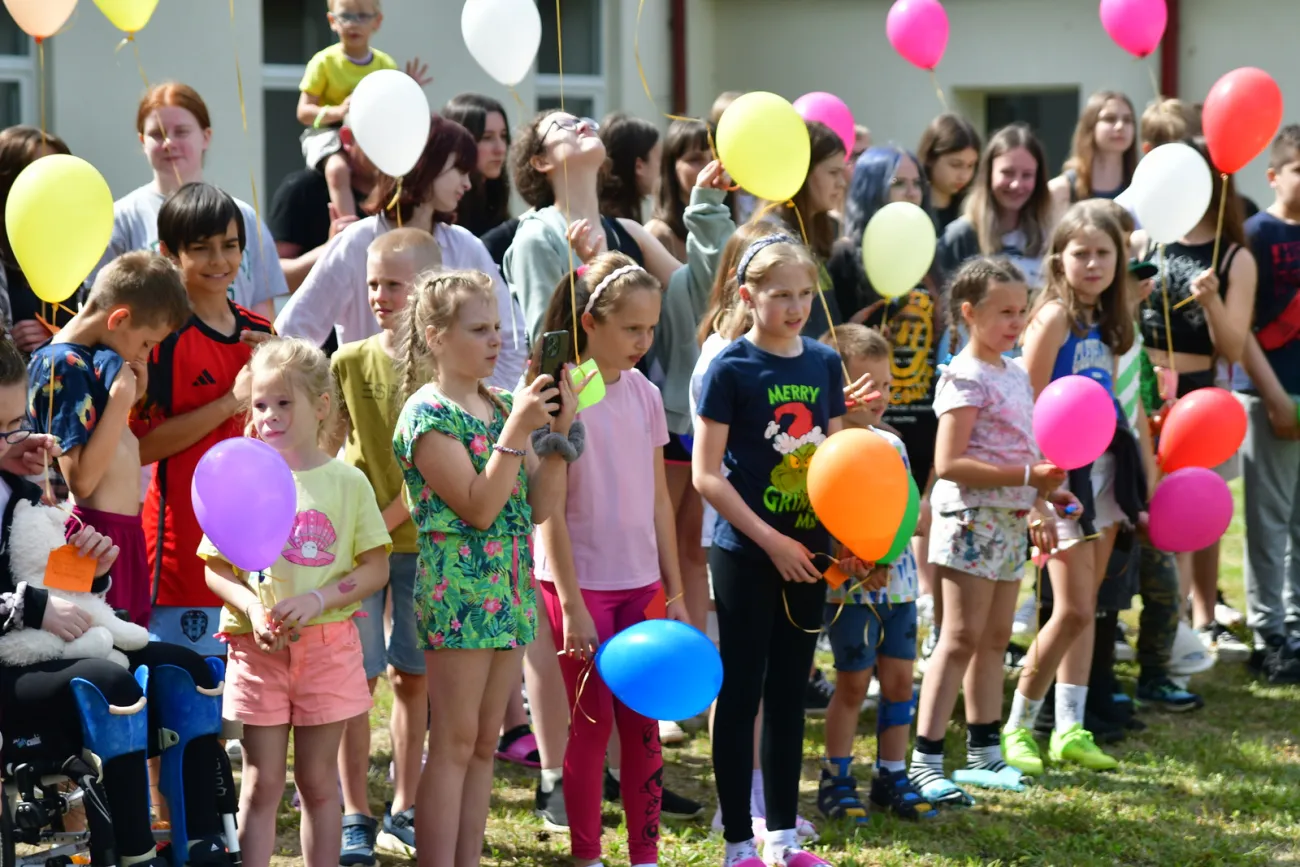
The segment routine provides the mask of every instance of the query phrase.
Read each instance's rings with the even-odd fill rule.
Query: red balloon
[[[1213,163],[1219,172],[1229,174],[1237,173],[1268,147],[1281,125],[1283,117],[1283,97],[1279,86],[1269,74],[1259,68],[1243,67],[1227,73],[1214,84],[1205,100],[1202,115],[1203,132]]]
[[[1190,467],[1215,468],[1233,456],[1243,444],[1247,429],[1247,415],[1240,402],[1226,390],[1218,388],[1203,388],[1190,392],[1176,402],[1167,413],[1160,433],[1158,456],[1161,467],[1166,474]]]

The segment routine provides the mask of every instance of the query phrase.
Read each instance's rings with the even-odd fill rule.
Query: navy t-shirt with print
[[[110,387],[124,363],[122,357],[103,344],[91,347],[70,343],[46,343],[33,352],[28,365],[28,412],[38,432],[53,434],[64,452],[86,444],[107,406]],[[51,417],[49,404],[51,374],[53,378],[54,407]]]
[[[846,413],[841,366],[837,354],[828,347],[804,336],[800,355],[792,357],[777,356],[761,349],[746,338],[737,339],[719,353],[704,376],[697,414],[730,427],[724,461],[730,472],[729,480],[753,512],[776,530],[801,542],[813,552],[828,552],[829,535],[816,518],[806,493],[807,466],[817,446],[827,438],[830,420]],[[758,545],[719,516],[713,544],[737,553],[762,554]]]

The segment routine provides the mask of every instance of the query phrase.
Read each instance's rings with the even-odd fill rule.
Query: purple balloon
[[[1160,482],[1151,498],[1149,508],[1149,535],[1153,545],[1159,550],[1178,553],[1202,550],[1217,541],[1228,529],[1234,510],[1232,495],[1226,482],[1213,470],[1199,467],[1189,467],[1172,472]]]
[[[278,558],[291,532],[296,513],[297,495],[293,474],[280,454],[261,440],[240,437],[224,440],[211,447],[198,462],[192,481],[192,503],[201,528],[226,559],[240,569],[251,572],[269,568]]]
[[[1103,454],[1113,439],[1117,424],[1117,411],[1111,396],[1104,386],[1089,377],[1078,375],[1068,375],[1052,382],[1043,390],[1035,404],[1033,422],[1035,438],[1045,458],[1062,469],[1071,470],[1087,466]]]

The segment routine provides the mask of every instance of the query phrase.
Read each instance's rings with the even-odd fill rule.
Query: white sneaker
[[[242,762],[242,747],[239,740],[230,739],[226,743],[225,748],[228,758],[233,762]]]
[[[1230,628],[1240,625],[1245,621],[1244,615],[1239,611],[1220,599],[1215,606],[1215,621],[1224,626]]]
[[[1032,631],[1037,613],[1037,602],[1035,596],[1031,595],[1024,600],[1017,610],[1014,617],[1012,631],[1013,635],[1023,635]]]
[[[661,744],[677,744],[686,740],[686,734],[682,728],[674,721],[659,721],[659,736]]]
[[[1217,622],[1212,622],[1198,630],[1198,636],[1203,646],[1212,653],[1217,660],[1227,663],[1243,662],[1249,659],[1251,655],[1251,648],[1241,641],[1233,633]]]
[[[1216,659],[1201,641],[1197,632],[1184,621],[1180,620],[1172,649],[1169,674],[1173,676],[1188,676],[1203,672],[1213,667]]]

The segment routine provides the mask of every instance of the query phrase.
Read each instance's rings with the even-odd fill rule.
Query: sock
[[[765,841],[765,852],[774,850],[779,853],[792,850],[798,851],[797,830],[793,829],[774,830],[766,831],[764,835]]]
[[[621,782],[620,769],[611,767],[607,769],[611,777],[617,782]]]
[[[1065,732],[1076,724],[1083,725],[1088,686],[1071,685],[1058,682],[1055,688],[1055,732]]]
[[[894,774],[898,774],[907,770],[907,762],[903,760],[895,761],[881,760],[877,761],[876,765],[878,769]]]
[[[915,747],[913,753],[909,778],[917,788],[923,788],[928,785],[945,779],[943,768],[943,740],[934,740],[918,735],[915,740]]]
[[[563,774],[563,768],[555,769],[542,769],[540,776],[540,788],[543,793],[549,793],[554,790],[555,786],[561,782]]]
[[[751,815],[756,818],[766,818],[766,809],[763,772],[760,768],[752,771],[751,792]]]
[[[1037,716],[1043,704],[1043,699],[1028,699],[1018,689],[1014,692],[1012,706],[1004,730],[1010,732],[1020,728],[1029,728]]]
[[[754,840],[752,839],[739,843],[725,842],[724,867],[733,867],[745,859],[758,857]]]
[[[824,777],[846,777],[850,776],[851,772],[852,757],[832,757],[828,756],[822,760],[822,772]]]
[[[1000,742],[1000,734],[1001,720],[990,723],[972,723],[968,725],[967,748],[967,767],[971,770],[984,770],[997,773],[1008,767],[1003,760]]]

